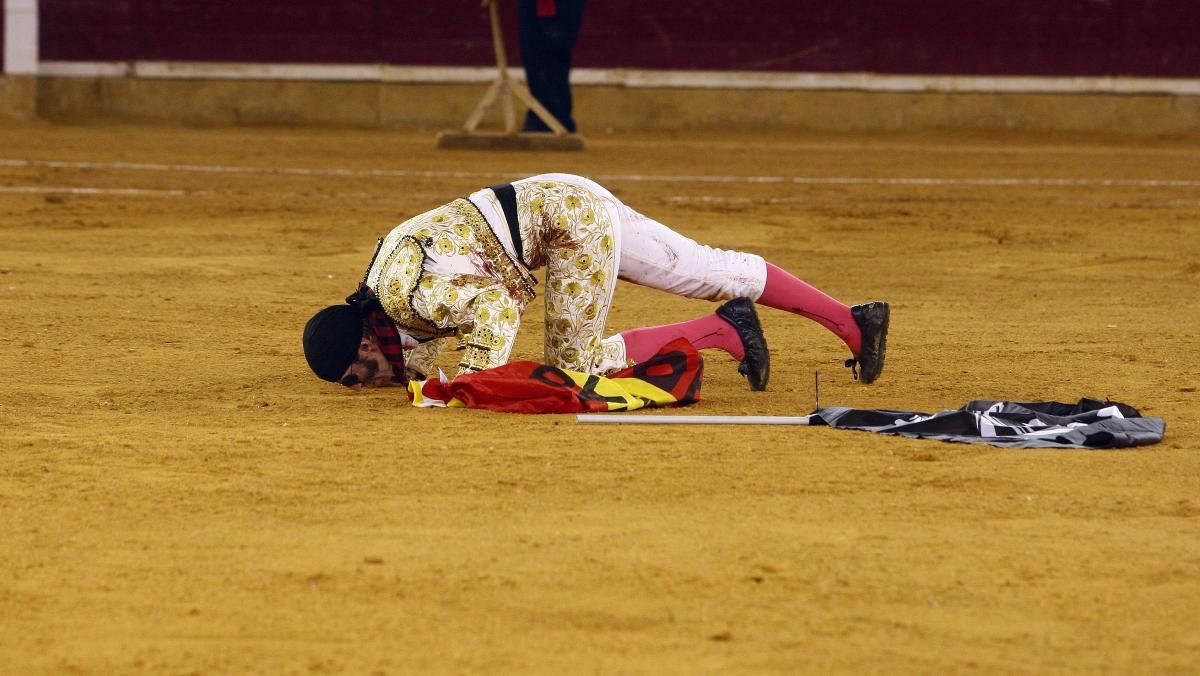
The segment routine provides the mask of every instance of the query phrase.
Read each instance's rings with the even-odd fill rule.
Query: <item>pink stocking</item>
[[[714,314],[697,319],[674,324],[629,330],[620,334],[625,343],[627,356],[636,363],[645,361],[654,355],[663,346],[672,340],[681,337],[687,338],[698,350],[713,348],[722,349],[731,355],[735,360],[740,361],[744,358],[744,351],[736,330],[727,322]]]
[[[764,290],[756,303],[804,316],[821,324],[842,339],[854,355],[861,350],[861,333],[851,314],[850,308],[810,285],[771,263],[767,263],[767,278]]]

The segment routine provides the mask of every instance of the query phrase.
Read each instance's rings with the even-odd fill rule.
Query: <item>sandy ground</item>
[[[778,133],[599,136],[579,155],[435,151],[429,132],[0,126],[0,379],[0,664],[4,673],[273,673],[1122,672],[1194,673],[1200,664],[1200,302],[1200,143],[1006,135],[818,136]],[[824,429],[576,426],[572,417],[409,409],[400,390],[355,394],[314,379],[299,352],[300,328],[310,313],[352,291],[379,235],[408,216],[488,184],[547,170],[590,174],[643,211],[702,241],[761,253],[848,303],[887,298],[895,312],[887,371],[874,387],[852,383],[839,342],[816,325],[774,310],[762,311],[775,362],[770,392],[748,393],[729,359],[710,354],[699,414],[804,414],[813,408],[813,371],[822,373],[821,404],[940,411],[973,399],[1060,400],[1107,396],[1168,420],[1165,442],[1120,452],[1003,450]],[[699,316],[713,306],[622,284],[609,322],[614,330]],[[534,306],[517,357],[539,357],[541,306]]]

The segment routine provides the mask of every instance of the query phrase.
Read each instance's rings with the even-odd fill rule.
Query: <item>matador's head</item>
[[[384,346],[370,325],[370,313],[379,307],[373,296],[361,286],[359,291],[347,298],[347,304],[329,306],[319,311],[306,323],[303,334],[303,348],[308,365],[319,378],[354,388],[390,386],[403,383],[404,372],[401,345]],[[388,321],[384,315],[382,321]]]

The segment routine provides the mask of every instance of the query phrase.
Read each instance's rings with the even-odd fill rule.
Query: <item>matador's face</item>
[[[339,380],[340,384],[355,389],[382,387],[389,387],[397,385],[393,380],[394,369],[380,349],[374,336],[364,335],[359,347],[358,359],[349,366]]]

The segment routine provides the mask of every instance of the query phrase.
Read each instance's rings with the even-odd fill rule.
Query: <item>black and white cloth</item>
[[[1018,448],[1072,448],[1109,449],[1148,445],[1161,441],[1165,433],[1165,422],[1162,418],[1141,416],[1137,409],[1122,403],[1084,398],[1075,404],[1052,402],[1019,403],[987,400],[971,401],[961,408],[932,414],[914,411],[829,407],[817,409],[809,416],[809,424],[868,431],[917,438]]]

